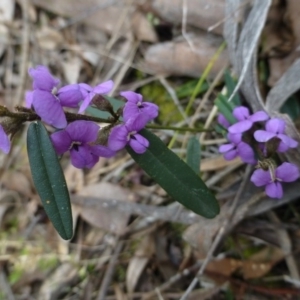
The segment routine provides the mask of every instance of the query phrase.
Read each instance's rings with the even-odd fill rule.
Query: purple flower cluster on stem
[[[142,136],[138,132],[145,127],[148,122],[157,117],[158,113],[158,106],[152,103],[147,102],[143,102],[142,95],[129,91],[119,93],[128,100],[127,101],[123,110],[123,115],[124,123],[116,126],[112,129],[108,141],[108,147],[113,150],[116,151],[123,149],[128,144],[135,152],[140,154],[144,153],[149,145],[149,141]]]
[[[96,123],[89,121],[78,120],[71,123],[63,130],[55,132],[51,135],[51,139],[55,149],[58,154],[61,155],[66,152],[70,150],[71,161],[74,166],[78,168],[91,168],[98,162],[100,157],[104,157],[109,158],[115,155],[114,151],[104,146],[100,145],[96,145],[94,142],[96,141],[100,127]]]
[[[33,107],[36,112],[44,122],[57,128],[61,129],[67,127],[67,122],[63,108],[64,107],[76,108],[82,100],[83,102],[79,111],[80,113],[84,111],[90,103],[92,99],[96,94],[100,94],[100,95],[109,93],[113,87],[113,83],[111,80],[100,84],[93,88],[87,84],[83,83],[67,85],[58,89],[58,86],[60,82],[58,79],[54,78],[47,68],[43,66],[38,66],[35,68],[29,68],[29,74],[33,80],[33,91],[26,91],[26,107],[30,108]]]
[[[223,154],[226,160],[231,160],[238,156],[245,162],[251,164],[257,163],[256,155],[252,147],[243,140],[244,135],[247,135],[248,139],[259,142],[255,147],[258,155],[260,153],[262,161],[258,162],[258,169],[254,171],[251,180],[256,186],[265,186],[265,191],[268,196],[272,198],[280,198],[284,195],[281,182],[292,182],[298,179],[300,176],[298,167],[290,163],[284,163],[277,167],[273,160],[271,163],[267,156],[266,145],[261,143],[272,143],[276,146],[274,150],[278,152],[285,152],[290,148],[297,148],[298,142],[285,134],[285,123],[283,119],[275,118],[269,120],[269,116],[263,111],[259,111],[251,115],[247,107],[241,106],[233,109],[233,115],[237,121],[232,126],[225,117],[221,113],[218,117],[218,123],[228,130],[227,138],[230,143],[219,146],[219,152]],[[265,130],[250,131],[253,127],[254,123],[266,121]],[[264,162],[267,162],[265,167]],[[253,135],[254,139],[250,136]]]
[[[78,168],[91,168],[97,163],[100,157],[110,157],[114,155],[116,151],[120,150],[128,145],[137,153],[144,153],[149,145],[149,141],[139,134],[139,131],[143,129],[147,123],[157,117],[158,113],[158,106],[152,103],[143,101],[142,95],[131,91],[125,91],[119,94],[126,99],[126,103],[123,109],[123,124],[119,120],[119,114],[114,112],[111,106],[109,111],[114,119],[112,120],[113,126],[108,137],[106,131],[103,132],[97,124],[91,121],[77,120],[68,124],[63,107],[75,108],[79,107],[78,113],[83,113],[89,105],[93,104],[97,106],[96,100],[101,101],[101,96],[107,94],[112,91],[114,83],[110,80],[93,87],[85,83],[70,84],[59,88],[60,81],[52,75],[45,66],[38,66],[35,68],[30,68],[28,72],[33,81],[32,86],[32,91],[26,91],[26,108],[33,108],[38,116],[46,123],[60,130],[55,132],[51,135],[51,140],[59,156],[69,151],[72,164]],[[10,142],[3,128],[0,125],[0,147],[4,152],[8,152],[10,147]],[[103,104],[105,108],[105,98]],[[104,145],[107,141],[107,147]]]

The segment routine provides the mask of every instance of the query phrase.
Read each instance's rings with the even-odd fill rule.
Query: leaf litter
[[[127,156],[121,154],[111,160],[103,160],[91,171],[73,170],[65,157],[61,162],[66,174],[73,205],[75,236],[70,242],[61,241],[46,217],[32,184],[22,135],[15,139],[14,150],[6,161],[2,155],[0,197],[1,227],[0,241],[1,257],[0,286],[4,299],[185,299],[225,299],[231,295],[244,299],[254,294],[256,299],[294,297],[299,297],[298,265],[292,263],[299,260],[299,181],[286,187],[283,199],[276,201],[269,199],[259,190],[254,190],[240,160],[227,162],[216,152],[222,137],[219,133],[211,132],[201,136],[201,162],[199,168],[202,177],[214,192],[221,205],[221,214],[214,219],[206,220],[173,203]],[[28,65],[45,64],[67,84],[78,81],[99,82],[111,77],[119,83],[114,94],[134,86],[144,89],[146,98],[155,102],[155,95],[148,90],[173,91],[168,100],[175,103],[159,117],[162,124],[171,113],[180,116],[167,125],[186,126],[192,117],[194,126],[215,126],[214,100],[225,87],[223,76],[213,83],[218,74],[230,63],[229,73],[241,84],[237,92],[253,110],[264,109],[271,115],[284,118],[293,137],[299,141],[299,115],[292,121],[290,116],[281,114],[281,107],[292,95],[299,103],[299,63],[298,59],[299,35],[299,1],[248,1],[244,0],[180,1],[132,1],[64,1],[24,0],[25,5],[12,0],[0,2],[1,61],[0,72],[0,102],[11,108],[19,86],[29,90],[29,79],[20,75],[25,62],[21,59],[28,56]],[[204,90],[197,94],[189,114],[182,122],[177,103],[185,110],[194,90],[176,94],[177,89],[185,86],[201,76],[224,39],[227,46],[204,79],[206,85],[214,88],[208,93]],[[173,147],[174,152],[186,157],[185,137],[178,135]],[[300,165],[300,149],[295,149],[282,158]],[[170,134],[164,131],[157,133],[167,143],[170,139]],[[190,285],[199,274],[195,287]],[[26,32],[30,39],[21,39]]]

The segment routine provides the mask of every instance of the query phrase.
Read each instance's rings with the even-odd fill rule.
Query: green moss
[[[11,285],[14,284],[19,281],[24,273],[25,272],[23,268],[17,267],[15,266],[11,271],[8,278],[9,282]]]
[[[41,258],[38,262],[38,268],[43,271],[45,271],[53,268],[58,264],[58,260],[57,257],[53,256],[54,257],[46,258]]]
[[[182,121],[182,117],[176,106],[172,100],[170,98],[167,92],[163,86],[156,82],[152,83],[147,85],[141,88],[141,93],[145,99],[155,103],[159,106],[160,111],[158,119],[161,123],[165,124]]]

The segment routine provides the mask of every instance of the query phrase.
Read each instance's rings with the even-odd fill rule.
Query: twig
[[[20,80],[16,93],[16,103],[14,104],[19,104],[22,102],[23,98],[23,94],[26,78],[28,64],[29,50],[29,22],[28,11],[29,9],[28,0],[23,0],[21,1],[22,13],[22,21],[23,25],[22,36],[22,42],[21,46],[22,52],[21,51],[20,72]]]
[[[118,257],[124,245],[124,241],[122,239],[120,242],[119,240],[114,250],[114,252],[109,262],[109,264],[104,276],[99,292],[97,299],[98,300],[105,300],[106,298],[107,291],[110,283],[112,279],[113,274],[117,263]]]
[[[299,281],[300,279],[296,261],[293,255],[291,255],[292,246],[290,238],[288,235],[287,231],[283,228],[278,228],[277,232],[278,240],[284,253],[286,257],[285,259],[287,264],[287,266],[291,275],[292,279]],[[272,222],[277,225],[280,226],[281,223],[279,218],[277,216],[273,211],[269,211],[267,214]]]
[[[0,271],[0,282],[1,292],[3,293],[3,297],[8,300],[15,300],[14,294],[13,293],[6,276],[1,266]]]
[[[235,213],[238,202],[242,193],[246,186],[252,167],[248,165],[242,182],[230,208],[229,212],[226,218],[225,217],[223,223],[221,226],[215,238],[201,267],[197,274],[191,283],[188,288],[180,299],[181,300],[186,300],[189,295],[195,287],[197,285],[199,278],[203,273],[207,265],[211,259],[213,255],[213,254],[223,237],[230,227],[231,222]]]
[[[145,300],[150,299],[155,296],[157,292],[156,292],[157,290],[161,292],[162,292],[167,289],[175,283],[184,277],[189,275],[193,272],[194,272],[201,266],[201,262],[197,261],[194,265],[189,268],[185,269],[181,272],[176,274],[173,276],[169,278],[169,280],[164,283],[160,286],[155,289],[154,291],[150,292],[143,297],[142,296],[142,300]]]
[[[187,115],[184,110],[181,104],[180,103],[175,91],[170,85],[165,78],[166,77],[160,76],[159,79],[160,82],[165,88],[168,92],[171,97],[171,98],[177,107],[184,120],[188,119],[187,118]]]

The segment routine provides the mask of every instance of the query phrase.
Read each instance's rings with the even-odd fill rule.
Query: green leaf
[[[105,111],[102,111],[96,108],[92,107],[89,107],[85,110],[91,115],[100,118],[105,119],[109,119],[107,118],[111,117],[111,114]],[[125,102],[109,96],[105,95],[103,95],[111,104],[113,107],[114,111],[117,111],[120,107],[124,106]]]
[[[177,96],[179,99],[187,97],[190,97],[193,93],[196,87],[199,80],[189,80],[189,81],[181,85],[176,88],[176,92]],[[202,93],[206,92],[208,90],[209,86],[207,82],[204,82],[199,90],[196,95],[197,96]],[[168,97],[170,97],[169,95]]]
[[[227,120],[232,124],[236,123],[236,120],[232,114],[233,108],[232,104],[228,102],[226,97],[223,95],[221,94],[220,93],[215,101],[215,104],[218,108],[219,112],[224,115]]]
[[[228,92],[227,94],[228,98],[233,92],[235,88],[236,84],[236,83],[228,71],[227,69],[224,74],[225,86],[226,84],[227,92]],[[232,99],[232,103],[236,106],[240,106],[241,105],[241,101],[238,93],[236,93]]]
[[[166,147],[166,146],[158,137],[147,130],[143,129],[139,133],[149,141],[150,145],[144,154],[136,154],[128,145],[126,148],[129,153],[132,157],[150,177],[151,177],[175,200],[194,212],[207,218],[214,218],[219,212],[219,206],[213,194],[209,190],[199,176],[183,161],[179,157]]]
[[[66,240],[71,239],[73,235],[72,216],[71,205],[67,186],[63,172],[48,134],[42,122],[30,123],[27,135],[27,147],[30,167],[34,184],[43,204],[46,213],[55,228],[61,237]]]
[[[191,137],[188,142],[187,149],[187,161],[186,159],[188,166],[189,166],[193,169],[196,174],[199,174],[199,170],[201,155],[201,149],[200,144],[198,139],[194,137]]]
[[[280,110],[281,113],[285,113],[289,115],[290,116],[292,120],[296,120],[299,117],[300,113],[300,105],[298,100],[296,96],[294,95],[293,95],[283,104]]]

